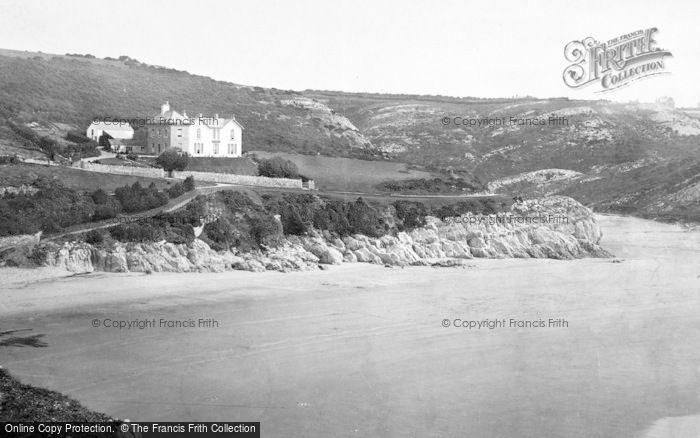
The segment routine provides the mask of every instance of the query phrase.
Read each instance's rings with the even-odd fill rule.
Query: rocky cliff
[[[442,220],[431,217],[426,218],[426,226],[377,238],[358,235],[339,237],[326,232],[316,232],[311,236],[288,236],[282,246],[259,252],[241,253],[214,250],[201,240],[195,240],[191,244],[155,243],[117,243],[108,248],[99,248],[83,242],[42,243],[33,250],[33,260],[40,265],[63,268],[73,272],[107,271],[112,272],[218,272],[235,269],[260,272],[268,270],[285,271],[317,269],[324,264],[340,264],[346,262],[362,262],[396,266],[437,264],[442,265],[458,265],[471,258],[542,258],[567,259],[611,256],[598,245],[603,234],[590,210],[570,198],[556,196],[539,200],[516,203],[510,213],[486,216],[468,215]]]

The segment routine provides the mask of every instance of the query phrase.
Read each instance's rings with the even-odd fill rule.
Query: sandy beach
[[[71,277],[55,271],[42,272],[43,280],[11,268],[0,273],[0,330],[31,329],[21,333],[40,335],[45,347],[12,346],[0,349],[0,363],[22,381],[69,394],[89,408],[134,421],[261,421],[262,437],[356,437],[365,436],[408,437],[542,437],[696,437],[700,423],[700,233],[636,218],[599,216],[605,236],[601,245],[617,258],[566,261],[522,259],[474,260],[471,268],[388,268],[365,264],[345,264],[322,271],[293,273],[141,274],[98,273]],[[486,321],[505,321],[496,329],[460,327],[464,321]]]

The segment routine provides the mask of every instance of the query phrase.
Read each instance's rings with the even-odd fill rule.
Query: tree
[[[111,144],[109,140],[113,139],[114,138],[110,135],[106,133],[104,133],[99,137],[98,142],[99,146],[100,146],[106,151],[110,151],[111,149]]]
[[[54,140],[48,137],[42,137],[39,141],[39,145],[41,149],[45,152],[47,156],[49,161],[54,159],[60,149],[58,143]]]
[[[171,148],[161,153],[156,159],[156,164],[166,170],[171,177],[173,170],[182,171],[187,167],[188,161],[188,155],[177,148]]]

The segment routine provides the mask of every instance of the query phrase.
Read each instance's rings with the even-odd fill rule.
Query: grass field
[[[399,180],[435,177],[431,173],[427,172],[408,169],[406,164],[393,162],[379,161],[369,161],[357,159],[283,153],[274,153],[259,151],[251,151],[250,154],[254,154],[261,158],[267,158],[278,156],[290,160],[296,164],[301,174],[314,180],[317,189],[326,190],[360,191],[367,192],[376,192],[376,185],[382,182],[392,180]]]
[[[241,175],[247,175],[258,176],[257,165],[250,159],[246,157],[231,158],[189,157],[188,164],[186,170],[191,171],[226,173]]]
[[[23,164],[19,165],[0,165],[0,186],[16,186],[24,184],[30,184],[38,177],[54,178],[58,180],[65,186],[76,190],[93,191],[99,188],[111,193],[116,188],[139,181],[143,185],[148,185],[153,181],[159,189],[167,189],[172,183],[164,179],[160,179],[121,175],[106,174],[65,167],[50,167],[32,164]]]

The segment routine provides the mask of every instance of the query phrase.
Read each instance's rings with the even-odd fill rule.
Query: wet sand
[[[25,382],[58,390],[83,402],[87,407],[134,421],[261,421],[262,436],[357,437],[361,436],[412,437],[676,437],[697,436],[700,394],[700,233],[643,220],[608,216],[600,218],[605,234],[603,246],[618,256],[618,264],[609,259],[556,260],[475,260],[471,269],[427,268],[392,269],[364,264],[349,264],[313,273],[135,274],[99,274],[26,283],[18,276],[0,286],[0,330],[31,328],[48,346],[0,348],[0,363]],[[104,326],[104,320],[148,320],[165,321],[216,320],[219,327],[122,329]],[[455,320],[488,319],[528,321],[566,320],[568,327],[503,327],[477,330],[454,327]]]

